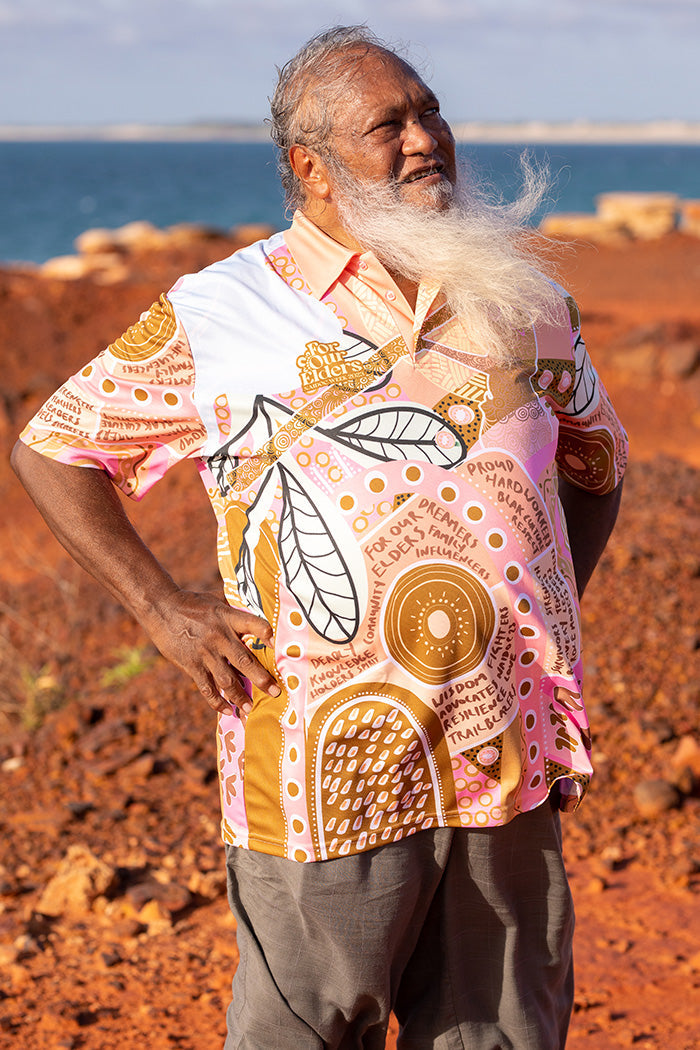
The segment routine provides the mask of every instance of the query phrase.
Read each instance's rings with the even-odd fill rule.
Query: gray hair
[[[278,149],[278,170],[288,207],[292,209],[303,205],[305,197],[303,188],[291,166],[287,152],[295,144],[305,145],[322,156],[329,156],[328,139],[331,133],[336,102],[342,95],[356,68],[371,51],[380,51],[392,58],[398,58],[397,53],[364,25],[334,27],[313,37],[278,72],[278,81],[270,103],[271,113],[270,126],[271,136]]]

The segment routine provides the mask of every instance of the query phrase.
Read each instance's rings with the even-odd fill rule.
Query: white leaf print
[[[236,452],[243,438],[248,435],[248,444],[256,451],[263,448],[281,424],[279,420],[292,414],[292,410],[264,395],[257,395],[254,402],[252,414],[239,431],[211,456],[207,459],[207,464],[217,483],[222,496],[227,496],[232,487],[230,475],[241,464]]]
[[[341,348],[345,353],[347,360],[351,360],[368,356],[368,351],[376,351],[378,345],[348,330],[343,330],[343,336],[347,337],[347,341],[342,341]]]
[[[575,357],[576,375],[573,396],[564,410],[569,416],[582,416],[587,415],[594,411],[600,401],[600,396],[596,374],[582,338],[578,337],[575,346]]]
[[[409,406],[398,406],[382,408],[360,413],[332,428],[317,428],[336,441],[374,458],[385,461],[400,460],[417,460],[443,467],[453,467],[463,460],[467,452],[467,447],[460,435],[442,417],[425,408]]]
[[[283,503],[278,540],[279,550],[288,588],[297,600],[309,623],[320,636],[333,643],[345,643],[353,638],[359,626],[359,604],[356,589],[348,567],[322,515],[295,477],[283,465],[278,464],[283,490]]]

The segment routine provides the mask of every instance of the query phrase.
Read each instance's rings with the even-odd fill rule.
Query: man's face
[[[427,187],[442,187],[447,191],[442,200],[448,200],[456,179],[456,169],[454,139],[448,124],[440,115],[439,104],[434,95],[411,68],[399,60],[381,52],[371,52],[357,67],[350,87],[335,108],[332,133],[328,145],[334,157],[350,175],[362,180],[390,182],[398,199],[421,206],[438,206],[434,192],[426,194]],[[330,172],[331,188],[334,178]]]

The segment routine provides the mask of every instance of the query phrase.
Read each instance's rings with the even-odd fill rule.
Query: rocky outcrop
[[[692,236],[700,236],[700,201],[682,202],[676,195],[666,193],[612,192],[597,195],[595,213],[561,213],[550,215],[541,222],[540,229],[545,235],[556,237],[570,237],[604,243],[622,243],[631,239],[650,240],[662,237],[678,228]]]
[[[617,192],[600,194],[596,199],[597,215],[603,223],[615,224],[635,238],[642,239],[653,239],[671,232],[677,226],[679,200],[675,195],[662,193]]]
[[[689,200],[681,202],[680,210],[680,217],[679,226],[682,231],[692,236],[700,237],[700,200]]]
[[[615,222],[604,220],[597,214],[579,213],[555,213],[543,220],[540,226],[541,231],[547,236],[572,238],[610,244],[616,244],[630,239],[628,231]]]
[[[259,239],[269,237],[274,230],[266,224],[245,224],[225,230],[203,224],[186,222],[161,229],[147,221],[135,221],[115,229],[97,228],[85,230],[74,241],[77,254],[54,257],[38,268],[42,277],[64,281],[87,279],[93,283],[109,285],[126,282],[138,274],[138,265],[156,257],[164,259],[198,251],[208,253],[202,260],[201,266]]]

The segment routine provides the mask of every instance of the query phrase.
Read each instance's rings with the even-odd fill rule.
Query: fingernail
[[[252,703],[244,703],[240,705],[240,712],[247,716],[251,714],[252,708]]]
[[[279,686],[273,684],[268,690],[268,694],[273,697],[277,697],[280,696],[282,691]]]

